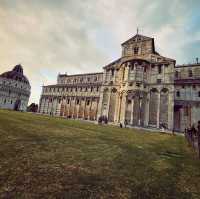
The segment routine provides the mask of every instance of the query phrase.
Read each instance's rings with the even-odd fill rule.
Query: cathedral
[[[43,114],[53,115],[68,118],[81,119],[97,121],[102,117],[114,124],[125,123],[131,126],[147,127],[154,128],[164,128],[170,131],[178,131],[182,132],[187,127],[200,120],[200,65],[197,59],[197,63],[189,65],[181,65],[177,66],[175,60],[161,55],[156,51],[155,47],[154,38],[136,34],[135,36],[121,44],[122,50],[122,54],[120,58],[103,67],[103,73],[78,74],[74,75],[58,74],[56,85],[51,85],[43,86],[39,107],[39,112]]]

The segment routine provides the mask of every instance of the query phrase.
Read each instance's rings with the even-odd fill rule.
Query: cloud
[[[56,77],[59,72],[72,74],[77,73],[101,71],[103,66],[121,55],[121,49],[120,44],[135,34],[138,25],[142,34],[155,37],[156,46],[158,51],[163,55],[176,59],[178,63],[185,63],[193,60],[197,56],[200,49],[198,44],[200,35],[200,29],[198,25],[200,15],[198,10],[200,3],[198,0],[189,1],[185,0],[176,0],[169,2],[162,0],[155,0],[150,2],[147,0],[103,0],[99,1],[85,0],[42,0],[1,0],[0,7],[0,38],[1,42],[0,49],[0,73],[9,70],[15,65],[20,63],[24,66],[24,70],[31,83],[32,89],[31,101],[38,102],[42,84],[52,84],[56,82]]]

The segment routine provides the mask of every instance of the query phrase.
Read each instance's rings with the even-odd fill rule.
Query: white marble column
[[[168,100],[168,128],[169,130],[173,130],[174,128],[174,91],[170,91],[169,93]]]
[[[97,120],[98,111],[99,103],[99,99],[94,100],[96,101],[96,116],[95,114],[94,120]]]
[[[109,118],[109,112],[110,106],[111,92],[113,91],[109,90],[109,95],[107,105],[107,114],[106,115],[109,120],[108,116]]]
[[[88,120],[90,120],[91,109],[92,105],[92,98],[90,98],[90,101],[88,114]]]
[[[157,113],[157,125],[156,125],[158,129],[160,126],[160,104],[161,106],[160,101],[160,94],[161,94],[159,89],[158,96],[158,100]]]
[[[70,103],[70,98],[68,96],[67,101],[67,105],[66,103],[67,109],[67,115],[66,115],[68,119],[69,116],[69,112],[70,114],[69,109],[70,105],[69,107]],[[69,99],[69,103],[68,105],[68,101]]]
[[[133,121],[134,107],[134,98],[132,98],[131,101],[131,122],[130,120],[131,125],[133,125]]]
[[[82,115],[83,119],[85,119],[85,112],[86,106],[87,98],[85,97],[83,109],[83,117]]]
[[[145,118],[144,125],[147,126],[148,126],[149,120],[149,111],[150,97],[150,93],[148,93],[147,96],[145,110]]]
[[[123,124],[125,120],[126,108],[127,103],[126,100],[127,94],[125,93],[123,93],[121,105],[120,116],[120,120]]]
[[[138,125],[141,126],[141,114],[142,102],[142,98],[139,98],[139,116]]]
[[[102,115],[102,111],[103,101],[103,87],[101,91],[100,89],[100,97],[98,103],[97,115],[97,119]]]
[[[76,97],[74,97],[74,101],[73,99],[74,103],[73,104],[74,106],[73,107],[72,118],[75,118],[75,114],[76,102]]]
[[[79,104],[77,104],[78,108],[77,109],[77,120],[79,118],[79,114],[80,104],[80,100],[78,99],[76,100],[79,100]]]
[[[114,121],[116,124],[118,121],[119,115],[120,101],[120,96],[118,92],[116,95],[116,104],[115,108]]]

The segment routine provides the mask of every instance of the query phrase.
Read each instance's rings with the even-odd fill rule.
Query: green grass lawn
[[[102,126],[80,121],[76,121],[37,115],[0,110],[0,198],[85,198],[125,198],[150,199],[165,198],[173,199],[200,198],[200,162],[197,158],[197,155],[188,147],[184,137],[157,133],[152,133],[131,129],[121,129],[117,127],[109,126]]]

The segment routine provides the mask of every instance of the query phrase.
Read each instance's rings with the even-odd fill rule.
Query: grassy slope
[[[5,111],[0,110],[0,198],[75,198],[166,198],[174,199],[195,198],[200,198],[200,165],[200,161],[197,160],[196,156],[187,146],[183,137],[180,137],[156,133],[147,133],[135,130],[121,129],[117,127],[105,126],[100,126],[82,122],[29,114]]]

